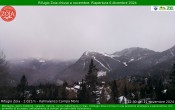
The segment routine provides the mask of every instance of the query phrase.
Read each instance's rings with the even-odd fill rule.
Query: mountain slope
[[[75,81],[73,80],[78,80],[82,79],[87,72],[89,67],[90,60],[93,59],[94,61],[94,63],[99,70],[101,70],[109,72],[111,71],[118,66],[122,66],[123,65],[122,61],[128,60],[127,59],[120,57],[122,58],[114,57],[111,55],[110,55],[103,53],[94,52],[90,52],[86,51],[88,52],[84,52],[82,56],[78,59],[78,61],[66,69],[62,74],[57,77],[63,80],[69,79],[70,80]]]
[[[155,73],[153,71],[160,71],[158,70],[166,71],[168,70],[170,65],[174,62],[173,59],[175,59],[175,46],[173,46],[173,47],[169,49],[162,52],[157,52],[153,54],[148,55],[145,57],[140,58],[142,59],[136,60],[134,61],[129,63],[127,67],[125,68],[121,67],[123,68],[116,69],[111,72],[110,71],[110,76],[114,78],[121,77],[119,76],[124,76],[134,74],[145,74],[149,72],[153,74]],[[164,66],[159,66],[162,65]],[[166,63],[167,65],[165,65]],[[168,64],[169,66],[167,66]],[[157,73],[159,72],[155,72]]]
[[[84,52],[82,56],[80,57],[76,63],[72,65],[68,68],[64,70],[62,74],[58,76],[58,79],[67,80],[73,80],[71,81],[81,80],[87,72],[88,70],[89,64],[91,59],[93,59],[96,66],[99,70],[105,71],[108,73],[112,73],[116,71],[116,70],[120,70],[124,68],[125,69],[129,71],[130,71],[128,68],[132,62],[135,62],[141,59],[151,55],[157,54],[158,53],[151,50],[135,47],[133,48],[125,49],[120,52],[115,52],[115,53],[110,55],[110,54],[95,52],[87,52],[89,51]],[[123,76],[121,74],[115,73],[113,74],[118,74],[119,76]]]

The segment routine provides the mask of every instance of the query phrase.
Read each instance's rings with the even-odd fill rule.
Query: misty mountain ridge
[[[22,75],[26,75],[26,76],[28,79],[28,83],[31,84],[37,84],[50,82],[53,83],[55,82],[55,76],[65,69],[71,64],[75,61],[68,61],[52,60],[41,58],[36,58],[38,59],[32,58],[28,58],[30,59],[18,59],[8,60],[9,70],[10,75],[11,75],[16,82],[17,84]]]
[[[171,59],[175,58],[175,46],[173,46],[173,47],[162,52],[157,52],[145,48],[135,47],[124,49],[120,51],[114,52],[113,54],[109,54],[100,52],[92,51],[88,51],[84,52],[80,58],[72,65],[70,66],[66,69],[60,74],[58,75],[58,79],[67,80],[65,79],[72,80],[79,80],[84,77],[85,74],[87,73],[89,64],[91,59],[93,59],[96,66],[99,70],[105,71],[108,73],[109,77],[113,79],[126,76],[128,75],[137,74],[147,74],[145,73],[149,71],[150,67],[152,71],[153,68],[156,70],[160,69],[159,68],[155,66],[162,64],[163,63],[170,65],[173,63]],[[167,70],[166,67],[165,70]]]
[[[135,47],[124,49],[120,51],[114,52],[113,54],[103,53],[105,52],[89,51],[85,51],[78,60],[74,61],[64,61],[52,59],[40,58],[34,58],[18,59],[8,60],[9,66],[9,72],[17,82],[24,73],[28,79],[30,85],[31,84],[36,84],[50,82],[54,83],[61,80],[63,81],[66,80],[73,82],[74,81],[78,81],[82,79],[88,71],[91,59],[93,59],[94,63],[99,70],[102,71],[106,72],[108,77],[111,79],[115,79],[127,76],[128,75],[140,74],[140,75],[148,73],[158,73],[157,71],[161,70],[164,71],[168,71],[171,67],[172,64],[175,59],[175,46],[173,46],[173,47],[162,52],[157,52],[145,48]]]
[[[113,53],[113,55],[123,56],[133,58],[137,58],[146,56],[151,54],[155,54],[156,52],[155,51],[144,48],[136,47],[131,47],[133,48],[128,48],[124,49],[121,51]]]

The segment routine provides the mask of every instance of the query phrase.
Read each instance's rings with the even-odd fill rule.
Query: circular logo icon
[[[158,9],[155,5],[154,10],[156,11]]]
[[[16,15],[16,10],[11,6],[6,6],[2,8],[0,14],[0,16],[4,21],[9,22],[15,19]]]

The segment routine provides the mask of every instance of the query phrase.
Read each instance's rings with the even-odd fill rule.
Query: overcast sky
[[[175,23],[175,12],[151,12],[150,7],[112,7],[93,7],[95,6],[87,7],[45,7],[31,7],[15,7],[17,15],[14,21],[8,23],[0,19],[0,49],[3,50],[6,55],[7,59],[16,58],[20,58],[35,57],[39,58],[60,59],[64,60],[67,59],[75,59],[80,57],[84,51],[90,50],[91,51],[97,51],[109,53],[113,53],[129,47],[141,47],[151,49],[157,51],[162,51],[167,49],[175,45],[175,33],[174,29]]]

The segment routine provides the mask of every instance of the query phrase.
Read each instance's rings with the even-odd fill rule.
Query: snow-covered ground
[[[92,56],[95,61],[96,61],[103,67],[108,71],[110,71],[110,69],[108,68],[102,63],[98,60],[97,60],[95,56]]]
[[[98,71],[97,73],[97,77],[106,76],[106,71]]]

